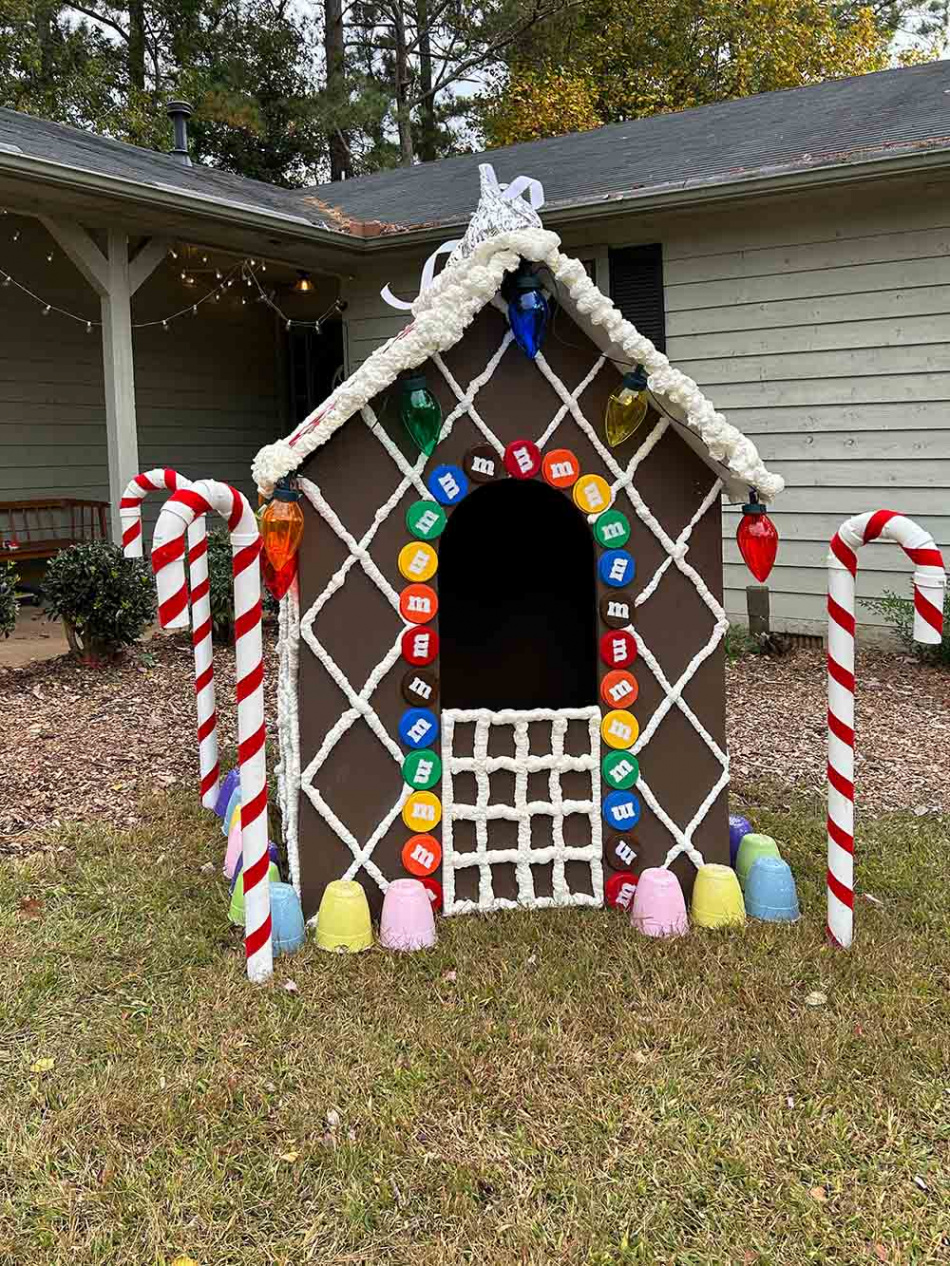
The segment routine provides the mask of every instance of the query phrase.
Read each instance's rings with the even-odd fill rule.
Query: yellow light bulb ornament
[[[648,409],[647,378],[642,366],[637,366],[634,370],[625,374],[619,388],[609,397],[605,417],[605,431],[608,444],[613,448],[617,447],[633,434],[643,422]]]

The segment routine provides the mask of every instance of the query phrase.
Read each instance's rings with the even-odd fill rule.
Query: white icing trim
[[[583,709],[487,710],[442,709],[442,878],[445,915],[517,907],[533,907],[603,904],[602,827],[600,812],[600,708],[595,706]],[[491,867],[503,864],[513,864],[519,889],[517,901],[494,896]],[[561,774],[578,770],[590,774],[592,795],[583,801],[562,798]],[[488,822],[501,819],[518,823],[516,848],[489,849]],[[591,843],[581,846],[566,846],[563,833],[564,817],[580,813],[590,820]],[[570,721],[587,722],[590,750],[580,758],[564,754],[564,741]],[[508,769],[515,772],[514,804],[491,803],[491,772]],[[565,877],[565,862],[579,860],[590,866],[593,893],[571,892]],[[487,753],[491,728],[504,727],[514,730],[515,757],[489,757]],[[456,900],[455,872],[477,866],[479,871],[478,900]],[[533,723],[551,724],[551,750],[540,756],[529,753],[529,727]],[[475,773],[476,804],[458,804],[455,799],[454,774]],[[459,853],[454,846],[454,824],[459,821],[475,822],[476,850]],[[549,771],[549,800],[529,801],[527,797],[529,773]],[[456,755],[454,750],[456,725],[474,723],[473,756]],[[552,864],[552,896],[536,897],[532,867]],[[531,847],[531,819],[551,817],[551,845]]]
[[[681,411],[684,425],[701,440],[712,464],[723,465],[734,482],[757,488],[762,501],[771,501],[784,488],[784,480],[766,469],[753,443],[719,413],[693,380],[671,366],[670,361],[623,316],[589,278],[581,262],[560,253],[558,236],[542,228],[524,228],[496,234],[476,243],[468,256],[455,258],[412,305],[414,320],[374,353],[286,438],[261,449],[251,467],[259,491],[269,496],[277,480],[293,472],[343,424],[395,381],[400,372],[420,365],[455,345],[484,306],[495,298],[506,272],[516,269],[521,258],[548,266],[569,302],[566,306],[596,330],[601,327],[620,358],[646,367],[651,393]]]

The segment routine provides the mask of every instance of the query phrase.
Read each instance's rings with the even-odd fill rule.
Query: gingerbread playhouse
[[[278,485],[299,492],[305,519],[294,584],[282,599],[280,620],[279,787],[292,878],[310,918],[330,879],[357,878],[377,913],[390,880],[418,875],[446,914],[509,908],[625,903],[642,868],[668,865],[688,892],[696,865],[728,859],[721,538],[721,498],[766,503],[783,489],[750,442],[627,320],[542,225],[532,181],[500,187],[486,165],[478,210],[439,276],[426,275],[406,329],[379,349],[287,438],[262,450],[254,465],[255,482],[266,495]]]

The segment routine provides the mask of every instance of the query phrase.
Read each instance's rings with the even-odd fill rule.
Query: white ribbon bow
[[[472,225],[477,225],[481,211],[485,209],[487,218],[491,218],[490,203],[495,199],[502,203],[513,203],[525,193],[532,212],[537,212],[544,203],[544,193],[542,183],[533,177],[519,175],[507,185],[500,185],[490,164],[481,164],[479,169],[482,183],[482,193],[479,206],[472,220]],[[425,262],[422,271],[417,299],[433,284],[437,259],[444,254],[449,254],[464,244],[465,238],[447,241],[438,246]],[[384,301],[393,308],[402,311],[410,311],[416,300],[407,301],[397,298],[388,284],[379,292]],[[485,234],[479,234],[478,241]]]

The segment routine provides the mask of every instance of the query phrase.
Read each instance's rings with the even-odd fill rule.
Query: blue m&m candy
[[[628,551],[621,549],[607,551],[601,555],[598,565],[600,578],[604,583],[613,587],[622,587],[630,583],[634,578],[636,569],[634,559]]]
[[[423,708],[411,708],[404,713],[399,723],[398,729],[400,740],[404,745],[414,750],[427,747],[434,741],[438,733],[438,720],[431,710]]]
[[[461,468],[455,465],[438,465],[429,475],[426,482],[429,490],[438,502],[443,505],[453,505],[460,501],[466,494],[468,490],[468,480]]]
[[[618,831],[630,830],[639,820],[641,808],[639,799],[633,792],[624,790],[615,790],[603,798],[602,809],[603,816],[608,825]]]

